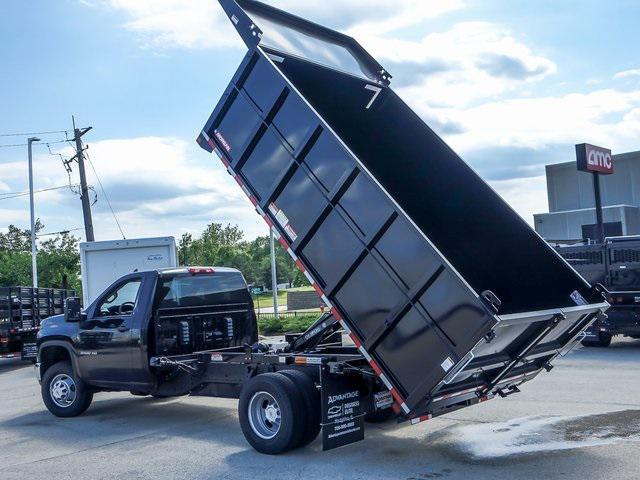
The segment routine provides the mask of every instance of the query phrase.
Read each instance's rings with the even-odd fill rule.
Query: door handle
[[[122,333],[129,331],[130,329],[130,328],[125,326],[121,326],[116,329],[120,332],[124,332]]]

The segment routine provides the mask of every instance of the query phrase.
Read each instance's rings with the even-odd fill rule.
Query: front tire
[[[76,375],[70,362],[66,361],[62,361],[51,366],[45,373],[42,380],[41,393],[44,403],[48,410],[54,415],[58,417],[75,417],[85,412],[91,404],[93,398],[93,394],[82,381]]]
[[[239,420],[244,435],[249,444],[258,452],[271,455],[283,453],[299,446],[303,436],[305,427],[304,408],[304,403],[298,389],[291,379],[284,375],[277,373],[264,373],[253,378],[246,383],[241,392],[239,402]]]

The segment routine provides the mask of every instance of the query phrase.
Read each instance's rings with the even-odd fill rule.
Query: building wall
[[[593,177],[591,173],[577,171],[575,161],[545,166],[546,171],[549,211],[556,212],[589,208],[594,208],[595,204],[593,192]],[[614,175],[600,175],[600,183],[603,206],[624,205],[640,206],[640,151],[613,156],[614,162]]]
[[[573,240],[582,238],[582,225],[596,224],[596,216],[594,208],[587,209],[537,214],[534,215],[534,220],[535,230],[544,238],[550,240]],[[640,234],[640,208],[633,206],[612,206],[603,208],[603,220],[605,223],[614,222],[622,222],[622,235],[633,235]]]
[[[591,173],[577,171],[576,161],[545,166],[546,172],[549,213],[534,214],[534,225],[537,232],[547,240],[582,239],[582,226],[596,223],[593,177]],[[614,173],[610,175],[600,175],[600,185],[604,222],[621,222],[624,236],[640,234],[640,151],[613,155],[614,165]]]

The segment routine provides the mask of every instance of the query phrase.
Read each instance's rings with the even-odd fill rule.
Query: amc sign
[[[578,170],[589,172],[596,172],[602,174],[613,174],[613,163],[611,150],[584,143],[575,146],[576,149],[577,163]]]

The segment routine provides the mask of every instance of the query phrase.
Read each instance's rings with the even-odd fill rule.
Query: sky
[[[238,224],[249,239],[267,233],[267,227],[217,159],[199,148],[194,141],[247,50],[215,0],[1,0],[0,13],[0,231],[10,224],[29,227],[28,195],[17,196],[28,189],[27,149],[24,136],[5,136],[12,133],[47,132],[34,147],[34,182],[35,194],[36,215],[46,225],[45,233],[68,230],[84,238],[76,164],[69,175],[61,162],[74,152],[65,139],[71,137],[71,115],[79,127],[94,127],[84,136],[90,161],[87,171],[97,241],[122,238],[111,208],[127,238],[200,233],[209,222]],[[392,88],[531,224],[533,213],[548,211],[543,165],[575,159],[574,144],[586,142],[611,148],[616,153],[640,150],[640,62],[637,21],[640,17],[640,2],[632,0],[603,1],[385,0],[274,0],[267,2],[353,36],[393,75]]]

